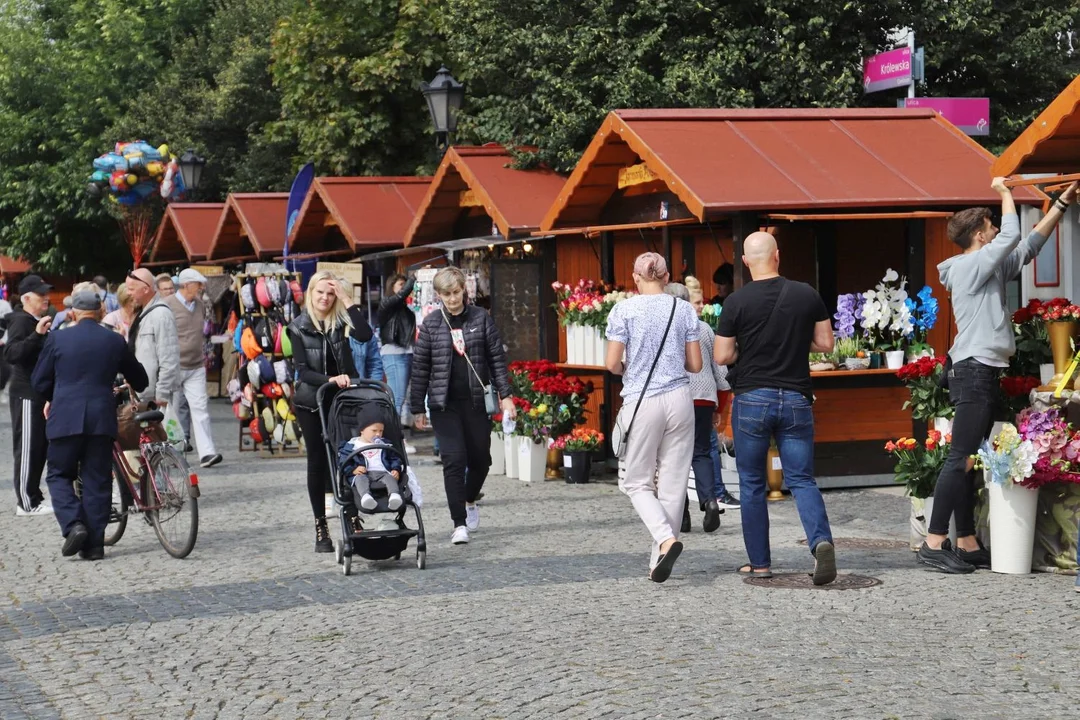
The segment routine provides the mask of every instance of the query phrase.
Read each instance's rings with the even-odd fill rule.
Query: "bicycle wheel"
[[[131,499],[124,481],[123,469],[114,461],[113,466],[112,501],[108,523],[105,530],[104,545],[111,546],[117,543],[125,533]]]
[[[151,476],[148,483],[150,492],[154,497],[151,504],[161,504],[158,509],[149,512],[151,523],[160,542],[168,554],[176,558],[184,558],[191,552],[195,544],[198,530],[198,500],[192,496],[190,478],[192,471],[182,455],[172,447],[165,444],[159,444],[150,461]]]

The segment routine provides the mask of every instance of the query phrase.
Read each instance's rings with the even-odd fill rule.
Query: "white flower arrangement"
[[[914,323],[907,303],[906,280],[890,267],[875,288],[862,293],[863,303],[861,311],[861,324],[864,329],[883,349],[894,345],[898,350],[902,339],[914,331]]]

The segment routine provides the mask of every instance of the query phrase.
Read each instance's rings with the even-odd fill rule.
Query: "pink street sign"
[[[905,108],[931,108],[937,111],[947,120],[969,135],[982,136],[990,134],[990,104],[988,98],[909,98],[905,100]]]
[[[912,82],[912,73],[911,50],[908,46],[898,49],[878,54],[864,59],[863,68],[863,76],[864,93],[871,93],[908,85]]]

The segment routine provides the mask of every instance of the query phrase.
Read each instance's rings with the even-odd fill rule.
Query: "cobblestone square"
[[[718,533],[703,534],[699,514],[671,580],[660,586],[646,580],[649,539],[627,499],[611,484],[568,485],[559,480],[530,485],[495,475],[486,485],[481,525],[468,546],[451,546],[440,469],[432,460],[428,435],[414,459],[424,490],[429,569],[416,570],[413,549],[399,562],[354,562],[352,577],[344,577],[331,555],[315,555],[301,458],[261,460],[235,450],[227,405],[213,403],[216,434],[227,451],[225,464],[201,473],[200,532],[195,550],[187,560],[169,559],[142,518],[132,520],[124,537],[99,564],[62,558],[54,519],[16,518],[10,494],[0,521],[0,718],[720,718],[1072,718],[1080,701],[1075,675],[1080,649],[1080,599],[1069,576],[936,575],[919,568],[907,548],[908,501],[892,490],[833,491],[826,494],[842,571],[881,579],[879,587],[848,590],[790,590],[749,586],[732,572],[745,560],[737,512],[725,513]],[[775,570],[806,572],[813,567],[791,499],[770,506]],[[10,431],[5,413],[0,425],[6,487],[11,488]],[[845,545],[844,539],[878,540],[861,550]]]

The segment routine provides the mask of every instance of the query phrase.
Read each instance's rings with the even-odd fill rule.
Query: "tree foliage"
[[[1080,9],[1075,3],[1055,7],[1009,0],[972,0],[944,3],[927,0],[733,0],[721,4],[689,0],[352,0],[7,0],[0,4],[0,247],[47,270],[89,272],[126,259],[114,220],[82,191],[91,160],[118,140],[142,139],[196,149],[210,161],[196,200],[221,200],[230,191],[286,190],[298,165],[312,160],[321,174],[414,174],[434,166],[430,120],[417,88],[444,61],[469,88],[457,141],[537,145],[539,152],[527,160],[569,170],[607,112],[620,107],[764,107],[893,106],[903,91],[862,95],[860,57],[888,48],[898,28],[912,27],[927,53],[927,81],[920,94],[943,96],[989,96],[992,104],[991,150],[1001,150],[1080,70],[1076,36]]]

